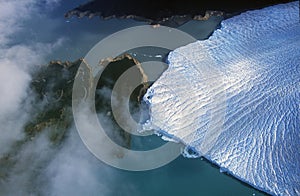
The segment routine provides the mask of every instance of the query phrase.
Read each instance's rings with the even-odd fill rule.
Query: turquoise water
[[[113,184],[108,184],[109,190],[105,195],[115,195],[136,196],[143,195],[147,196],[158,195],[250,195],[263,195],[265,194],[243,183],[224,173],[221,173],[218,167],[201,158],[191,159],[180,156],[172,162],[160,168],[154,170],[139,172],[133,172],[116,169],[102,164],[98,166],[101,171],[103,167],[108,168],[113,171],[115,177],[112,181]],[[119,63],[110,64],[103,72],[98,84],[101,83],[100,93],[104,84],[108,88],[112,88],[115,80],[123,72],[122,68],[134,66],[125,60]],[[166,143],[163,140],[155,135],[145,137],[131,136],[129,149],[140,150],[147,150],[154,149]],[[106,128],[107,133],[115,142],[128,148],[125,142],[120,141],[118,136],[116,140],[111,133],[115,133],[121,130],[115,122],[112,117],[107,117],[100,116],[99,120]],[[105,114],[111,110],[109,96],[99,93],[95,100],[100,99],[104,101],[96,105],[97,111]],[[135,54],[144,54],[148,51],[146,49],[135,52]],[[132,97],[136,97],[138,91],[138,87],[133,93]],[[132,99],[132,103],[136,103],[138,100]],[[102,182],[102,176],[99,176],[99,182]],[[138,107],[132,107],[131,110],[134,111]],[[138,114],[134,120],[138,121]],[[162,49],[161,54],[165,53]],[[103,91],[108,93],[107,89]],[[150,53],[154,51],[148,50]],[[137,104],[132,105],[137,106]]]
[[[129,172],[124,172],[120,171],[120,179],[118,179],[118,184],[122,184],[125,182],[129,185],[135,185],[134,194],[129,193],[124,195],[201,195],[264,195],[264,194],[238,181],[227,175],[220,173],[219,169],[204,160],[198,159],[188,159],[180,157],[171,163],[161,168],[152,171],[135,173]]]
[[[239,181],[219,171],[219,168],[200,158],[196,159],[188,159],[181,156],[169,164],[154,170],[142,172],[130,172],[112,168],[104,164],[91,155],[85,147],[77,134],[75,129],[71,129],[73,133],[61,148],[61,151],[54,156],[45,174],[40,174],[41,178],[49,179],[47,183],[45,192],[48,193],[52,189],[54,195],[79,194],[84,193],[92,195],[109,195],[136,196],[143,195],[145,196],[162,195],[263,195],[264,194]],[[62,4],[51,11],[47,12],[43,18],[34,18],[24,24],[30,29],[34,29],[28,33],[22,33],[14,39],[16,43],[45,42],[54,42],[62,37],[62,42],[45,60],[45,64],[50,60],[66,60],[73,61],[84,56],[94,44],[112,33],[125,28],[146,23],[129,20],[119,20],[115,19],[107,21],[102,21],[98,18],[89,19],[85,18],[81,19],[74,18],[70,19],[63,18],[64,12],[71,8],[75,3],[70,4]],[[214,18],[210,21],[192,22],[184,25],[181,29],[185,29],[198,38],[206,38],[219,23],[219,19]],[[152,136],[152,140],[158,143],[164,143],[160,138]],[[136,139],[131,142],[141,144]]]

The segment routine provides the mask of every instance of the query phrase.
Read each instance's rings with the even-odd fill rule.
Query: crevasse
[[[300,195],[300,35],[299,2],[286,3],[258,10],[246,12],[238,16],[223,21],[220,29],[216,30],[210,38],[203,41],[199,41],[177,49],[168,55],[169,67],[147,92],[143,99],[149,104],[150,118],[146,125],[155,129],[166,137],[181,142],[237,178],[265,192],[276,195]]]

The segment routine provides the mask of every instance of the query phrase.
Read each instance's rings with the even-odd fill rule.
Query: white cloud
[[[61,1],[62,0],[44,0],[46,1],[46,5],[48,6],[55,7],[59,5]]]
[[[49,181],[48,187],[44,191],[45,196],[46,195],[108,195],[110,191],[109,185],[113,183],[115,175],[112,169],[106,166],[94,157],[86,148],[83,144],[78,135],[75,128],[70,130],[70,134],[67,141],[64,143],[64,147],[57,154],[55,158],[49,165],[46,170],[46,177]]]
[[[10,196],[19,195],[40,195],[36,193],[42,192],[43,186],[45,180],[38,174],[43,171],[52,154],[55,153],[54,149],[50,147],[47,134],[44,132],[34,139],[34,140],[23,145],[21,150],[16,154],[12,156],[12,159],[17,161],[16,162],[13,167],[8,167],[4,169],[9,171],[10,174],[8,178],[0,182],[0,195],[6,195]]]
[[[47,134],[47,130],[43,130],[43,133],[24,145],[19,151],[12,151],[12,145],[16,141],[24,138],[24,125],[30,117],[29,112],[32,108],[37,106],[32,104],[34,96],[29,87],[31,79],[31,71],[35,69],[39,66],[46,63],[45,58],[57,48],[62,46],[64,39],[55,36],[52,43],[35,42],[30,40],[24,41],[18,36],[27,33],[30,22],[34,20],[37,15],[42,14],[40,9],[41,1],[37,0],[0,0],[0,125],[0,159],[5,154],[9,152],[14,152],[9,156],[15,161],[14,167],[2,168],[8,172],[8,178],[2,179],[0,170],[0,195],[34,195],[38,194],[51,195],[88,195],[92,194],[97,195],[101,193],[105,194],[109,192],[108,184],[113,181],[113,176],[110,169],[98,163],[100,162],[90,154],[81,143],[75,129],[72,129],[71,135],[61,149],[55,148],[51,148]],[[51,9],[55,6],[59,5],[60,0],[43,0],[44,6]],[[49,23],[45,25],[50,33],[57,26],[56,21],[43,17]],[[15,42],[20,39],[22,43]]]
[[[64,39],[54,36],[50,37],[51,43],[37,42],[29,40],[28,42],[17,36],[28,33],[28,26],[43,11],[40,10],[41,2],[46,6],[52,7],[59,5],[60,0],[0,0],[0,125],[0,159],[6,152],[14,152],[10,156],[16,161],[14,165],[8,169],[9,175],[7,179],[1,179],[1,172],[0,175],[0,195],[92,195],[105,195],[110,194],[112,189],[109,185],[114,183],[115,173],[112,168],[103,165],[89,153],[82,143],[74,128],[70,130],[71,134],[61,148],[51,148],[47,134],[47,130],[43,130],[43,133],[26,144],[17,152],[11,151],[11,147],[14,142],[23,138],[24,134],[23,127],[30,117],[28,112],[37,105],[32,105],[33,95],[29,88],[31,77],[31,73],[36,67],[47,63],[45,60],[48,54],[62,46]],[[45,25],[47,32],[53,32],[57,26],[56,21],[49,19]],[[21,43],[16,42],[15,40],[21,40]],[[40,26],[37,28],[44,28]]]
[[[37,4],[38,0],[12,0],[8,1],[4,0],[0,0],[0,94],[1,92],[0,101],[0,135],[0,157],[9,150],[10,146],[14,141],[23,138],[23,133],[22,128],[28,117],[27,112],[29,109],[30,105],[28,104],[33,95],[29,91],[28,87],[31,80],[30,71],[32,69],[36,66],[45,63],[44,59],[47,54],[61,44],[62,40],[60,39],[54,43],[36,43],[29,45],[23,43],[19,44],[14,43],[16,34],[27,34],[26,24],[30,19],[36,16],[39,11],[39,7]]]
[[[22,27],[23,22],[27,20],[30,16],[30,15],[33,11],[35,6],[35,1],[33,0],[12,0],[8,1],[4,0],[0,0],[0,46],[2,47],[9,43],[11,40],[12,35],[21,29]]]

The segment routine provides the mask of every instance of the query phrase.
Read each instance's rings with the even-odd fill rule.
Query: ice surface
[[[271,194],[280,195],[300,195],[300,38],[299,1],[290,3],[278,5],[259,10],[246,12],[238,16],[223,21],[220,29],[216,30],[208,40],[199,41],[177,49],[169,54],[169,67],[147,92],[144,99],[149,105],[150,111],[150,118],[146,127],[153,127],[164,135],[187,145],[190,149],[203,156],[220,166],[222,170],[255,187]]]

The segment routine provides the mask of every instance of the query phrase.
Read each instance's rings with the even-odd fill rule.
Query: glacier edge
[[[181,142],[194,149],[200,154],[238,179],[247,183],[258,189],[274,195],[300,195],[300,152],[296,149],[300,149],[300,30],[298,1],[291,3],[278,5],[258,10],[246,12],[238,16],[223,21],[220,29],[216,30],[208,40],[199,41],[177,49],[168,55],[169,67],[162,75],[150,88],[144,97],[150,108],[150,126],[171,139]]]

